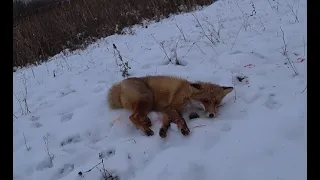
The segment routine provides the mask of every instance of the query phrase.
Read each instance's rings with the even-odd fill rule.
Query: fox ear
[[[201,89],[201,85],[197,83],[191,83],[190,85],[195,88],[199,90]]]
[[[226,87],[224,86],[222,87],[224,94],[227,94],[231,92],[234,88],[232,87]]]

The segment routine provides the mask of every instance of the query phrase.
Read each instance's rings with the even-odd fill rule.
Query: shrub
[[[185,12],[193,10],[197,6],[202,6],[211,4],[214,0],[61,0],[57,1],[51,0],[33,1],[26,4],[18,0],[13,2],[13,67],[22,67],[31,64],[36,64],[39,62],[44,61],[67,48],[73,50],[86,47],[89,44],[99,38],[108,36],[117,33],[121,33],[122,29],[140,23],[144,20],[159,20],[162,18],[167,17],[172,13]]]

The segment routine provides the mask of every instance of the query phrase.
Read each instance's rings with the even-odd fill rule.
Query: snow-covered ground
[[[55,56],[52,61],[35,67],[21,69],[14,73],[13,158],[14,180],[76,180],[80,179],[93,180],[100,180],[103,169],[123,180],[199,180],[306,180],[306,81],[307,75],[306,0],[221,0],[197,12],[176,15],[156,23],[149,23],[147,28],[137,27],[132,29],[133,34],[111,36],[100,40],[86,49],[75,52],[66,57],[61,54]],[[190,136],[184,137],[177,129],[176,125],[171,126],[166,139],[160,138],[158,134],[160,126],[159,114],[155,112],[149,113],[153,123],[154,136],[148,137],[136,129],[128,119],[130,112],[123,110],[109,110],[106,101],[107,90],[114,83],[122,79],[117,52],[113,48],[113,42],[117,47],[124,61],[128,61],[131,76],[139,76],[156,74],[177,75],[193,80],[202,80],[235,87],[234,91],[225,97],[217,118],[213,119],[202,117],[187,122],[191,132]],[[164,50],[169,58],[177,58],[181,66],[169,63]],[[242,82],[238,81],[237,76],[247,76]],[[214,30],[219,31],[218,36]],[[77,175],[82,171],[82,176]]]

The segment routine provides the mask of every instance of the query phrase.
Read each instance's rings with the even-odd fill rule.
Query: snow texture
[[[70,53],[65,57],[62,52],[41,65],[20,69],[13,73],[14,78],[13,157],[14,180],[100,180],[104,174],[106,179],[135,180],[255,180],[299,180],[306,179],[306,81],[307,77],[306,8],[306,0],[219,0],[211,5],[193,12],[175,15],[156,23],[150,21],[147,28],[139,26],[132,28],[133,34],[115,35],[102,39],[85,49]],[[130,112],[122,109],[110,110],[106,104],[107,92],[112,84],[122,80],[117,52],[112,48],[115,43],[121,55],[131,68],[128,73],[132,76],[157,75],[176,75],[192,80],[201,80],[235,87],[234,91],[226,96],[217,118],[209,119],[201,115],[200,118],[187,121],[191,134],[186,138],[178,131],[176,125],[171,126],[165,139],[160,138],[158,134],[160,126],[159,113],[151,112],[150,117],[153,122],[154,136],[148,137],[136,129],[128,118]]]

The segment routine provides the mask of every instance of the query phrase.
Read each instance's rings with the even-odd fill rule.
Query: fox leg
[[[121,83],[122,90],[120,98],[122,104],[124,108],[132,110],[132,113],[129,118],[134,125],[139,129],[145,133],[146,135],[151,136],[154,134],[152,130],[150,128],[152,124],[150,119],[149,119],[147,115],[153,104],[153,93],[145,83],[144,81],[139,81],[138,79],[134,78],[128,78]]]
[[[141,101],[139,102],[134,104],[133,107],[133,113],[129,118],[136,127],[141,130],[148,136],[153,136],[154,134],[150,127],[152,126],[151,120],[149,119],[148,114],[150,106],[148,106],[149,103]]]
[[[134,125],[139,129],[144,132],[147,136],[153,136],[154,134],[154,132],[150,129],[151,128],[142,123],[141,122],[139,119],[140,119],[138,114],[136,113],[131,115],[130,114],[129,118]]]
[[[184,136],[188,136],[190,132],[190,131],[184,118],[180,112],[178,110],[174,109],[168,109],[167,111],[166,109],[166,114],[169,115],[170,119],[170,122],[172,122],[176,123],[181,132]]]
[[[169,117],[166,113],[163,113],[162,125],[159,131],[159,135],[161,138],[165,138],[167,136],[167,132],[169,128],[171,123],[171,119]]]
[[[184,136],[188,136],[190,132],[190,129],[189,129],[185,120],[181,113],[177,110],[175,110],[180,117],[181,118],[177,118],[175,122],[176,122],[177,126],[179,127],[181,132]]]

